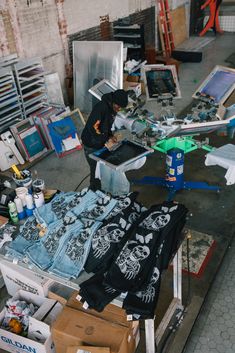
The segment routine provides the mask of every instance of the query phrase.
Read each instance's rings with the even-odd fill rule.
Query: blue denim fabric
[[[74,192],[62,193],[57,196],[49,203],[40,207],[40,208],[35,209],[34,214],[37,219],[38,223],[45,227],[54,222],[58,220],[63,218],[67,212],[73,210],[76,215],[80,214],[88,205],[93,203],[97,199],[97,195],[91,191],[86,188],[79,192]]]
[[[99,195],[96,193],[90,190],[82,197],[81,196],[76,198],[69,203],[67,207],[67,211],[70,211],[76,215],[76,216],[80,216],[82,213],[82,212],[96,204],[96,202],[99,198]]]
[[[73,278],[77,278],[80,273],[83,269],[89,253],[91,244],[92,236],[101,225],[103,223],[89,220],[89,226],[81,229],[79,235],[77,232],[73,231],[70,232],[70,236],[66,238],[66,241],[61,245],[56,254],[52,266],[48,270],[49,272],[63,277],[68,279]],[[83,221],[84,224],[87,221]]]
[[[38,223],[45,227],[59,219],[58,214],[59,216],[58,206],[60,205],[63,209],[63,205],[75,195],[75,193],[73,192],[65,193],[63,192],[54,197],[52,201],[34,210],[34,215],[36,218]]]
[[[37,224],[36,219],[34,216],[28,218],[20,228],[17,236],[6,249],[7,249],[7,254],[5,254],[9,257],[15,257],[20,258],[24,255],[26,250],[33,244],[37,241],[39,240],[39,233],[40,229],[37,228]]]
[[[69,218],[73,221],[71,222],[73,223],[67,224],[61,220],[55,222],[49,225],[46,233],[44,237],[39,241],[26,250],[26,254],[30,260],[39,267],[44,270],[51,266],[53,262],[53,260],[58,248],[65,242],[66,238],[70,237],[71,233],[79,233],[83,225],[78,219],[74,223],[74,219]]]
[[[117,203],[117,200],[116,200],[105,194],[99,191],[95,192],[98,196],[97,200],[88,206],[80,215],[80,217],[87,218],[95,220],[100,221],[104,220],[107,216],[113,209]]]

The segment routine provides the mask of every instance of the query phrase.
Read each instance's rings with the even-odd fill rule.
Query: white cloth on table
[[[214,150],[208,153],[206,156],[205,164],[206,166],[217,165],[227,169],[227,171],[225,175],[225,177],[227,181],[226,185],[231,185],[235,183],[235,145],[229,144],[227,144]]]
[[[100,161],[97,162],[95,177],[101,179],[101,189],[106,192],[110,192],[114,196],[119,196],[127,194],[130,192],[130,184],[125,174],[127,171],[140,168],[144,165],[146,161],[146,157],[141,157],[135,161],[130,163],[126,165],[121,169],[115,170],[111,168],[104,163]]]

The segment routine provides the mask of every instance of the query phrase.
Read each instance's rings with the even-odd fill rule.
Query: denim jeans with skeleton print
[[[7,248],[7,257],[16,258],[22,258],[29,247],[37,241],[39,240],[39,231],[41,231],[37,228],[37,224],[36,219],[34,216],[30,216],[20,228],[19,232],[16,238],[11,242]]]
[[[92,220],[81,220],[84,226],[79,233],[70,232],[70,235],[66,239],[64,243],[60,245],[56,254],[52,265],[48,270],[50,272],[60,276],[68,279],[73,278],[77,278],[80,273],[83,269],[90,250],[91,242],[93,235],[101,225],[103,223]]]
[[[77,215],[80,213],[90,205],[94,203],[98,196],[97,194],[86,188],[79,192],[73,192],[61,193],[54,198],[51,202],[38,208],[34,209],[34,214],[39,224],[45,227],[54,222],[60,219],[63,219],[67,212],[72,211]]]
[[[98,221],[103,221],[110,213],[114,208],[118,201],[105,194],[99,191],[96,191],[96,195],[99,197],[92,204],[88,205],[88,207],[81,213],[80,214],[81,217],[86,218],[92,219]],[[78,214],[77,209],[73,209],[73,213]]]
[[[60,246],[62,246],[66,240],[66,239],[70,237],[72,233],[75,235],[80,233],[80,231],[82,228],[83,224],[78,220],[69,224],[64,223],[61,219],[49,225],[46,233],[44,237],[39,241],[30,247],[26,252],[26,254],[30,260],[32,262],[42,269],[44,270],[51,266],[53,262],[56,253]]]

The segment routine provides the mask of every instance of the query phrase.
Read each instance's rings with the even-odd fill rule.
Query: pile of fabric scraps
[[[1,328],[10,332],[24,336],[27,336],[28,329],[29,323],[29,317],[34,315],[33,314],[38,310],[38,307],[30,303],[30,304],[26,303],[25,301],[15,300],[12,298],[8,300],[7,301],[5,307],[5,314],[3,320],[1,324]]]

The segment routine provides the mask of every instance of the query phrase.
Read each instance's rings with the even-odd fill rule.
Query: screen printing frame
[[[101,92],[100,89],[101,87],[107,85],[110,90],[111,91],[106,93],[110,93],[117,91],[115,90],[119,89],[108,80],[107,79],[103,79],[89,89],[88,92],[90,93],[96,98],[100,100],[102,99],[102,97],[105,93]],[[126,108],[124,108],[117,112],[117,113],[116,117],[120,117],[125,119],[128,118],[129,115],[131,115],[132,111],[131,109],[135,109],[136,108],[132,105],[135,101],[128,95],[128,104]],[[129,108],[129,112],[128,110]]]
[[[118,165],[115,165],[101,158],[100,155],[104,152],[109,150],[105,147],[94,152],[90,154],[89,155],[90,158],[97,161],[97,162],[101,162],[101,163],[106,165],[112,169],[117,171],[122,170],[123,170],[124,167],[129,165],[129,164],[134,162],[141,158],[146,156],[149,154],[154,152],[154,150],[155,149],[144,146],[143,145],[133,141],[127,140],[126,139],[119,142],[121,143],[119,144],[130,143],[139,147],[142,147],[145,151],[142,153]],[[114,150],[113,152],[114,154],[116,150]]]
[[[216,65],[210,73],[204,80],[202,83],[194,93],[193,92],[192,98],[198,99],[201,98],[197,96],[197,92],[202,93],[203,89],[211,82],[215,74],[220,71],[223,72],[225,72],[234,73],[235,76],[235,70],[235,69],[227,67],[220,65]],[[235,89],[235,82],[225,93],[217,103],[221,105],[223,105],[228,99]]]
[[[89,89],[88,92],[92,94],[95,97],[100,100],[105,93],[102,93],[100,90],[102,86],[107,86],[110,90],[111,91],[106,93],[108,93],[116,91],[118,88],[114,86],[111,82],[106,79],[103,79]]]
[[[181,98],[181,93],[178,78],[176,69],[174,65],[173,65],[153,64],[151,65],[145,65],[141,67],[141,76],[144,81],[145,88],[147,101],[156,100],[160,97],[159,96],[153,97],[151,97],[149,93],[149,89],[146,75],[148,72],[155,71],[164,71],[169,70],[171,71],[175,87],[175,91],[176,95],[172,98],[177,99]],[[169,97],[170,92],[166,93],[162,93],[161,96],[162,97],[166,96],[166,99],[168,95]]]
[[[89,88],[95,84],[100,79],[106,79],[114,83],[115,87],[122,88],[123,86],[123,41],[81,41],[73,40],[73,70],[74,102],[74,106],[80,108],[82,112],[89,114],[91,112],[93,105],[93,101],[91,96],[87,94]]]

